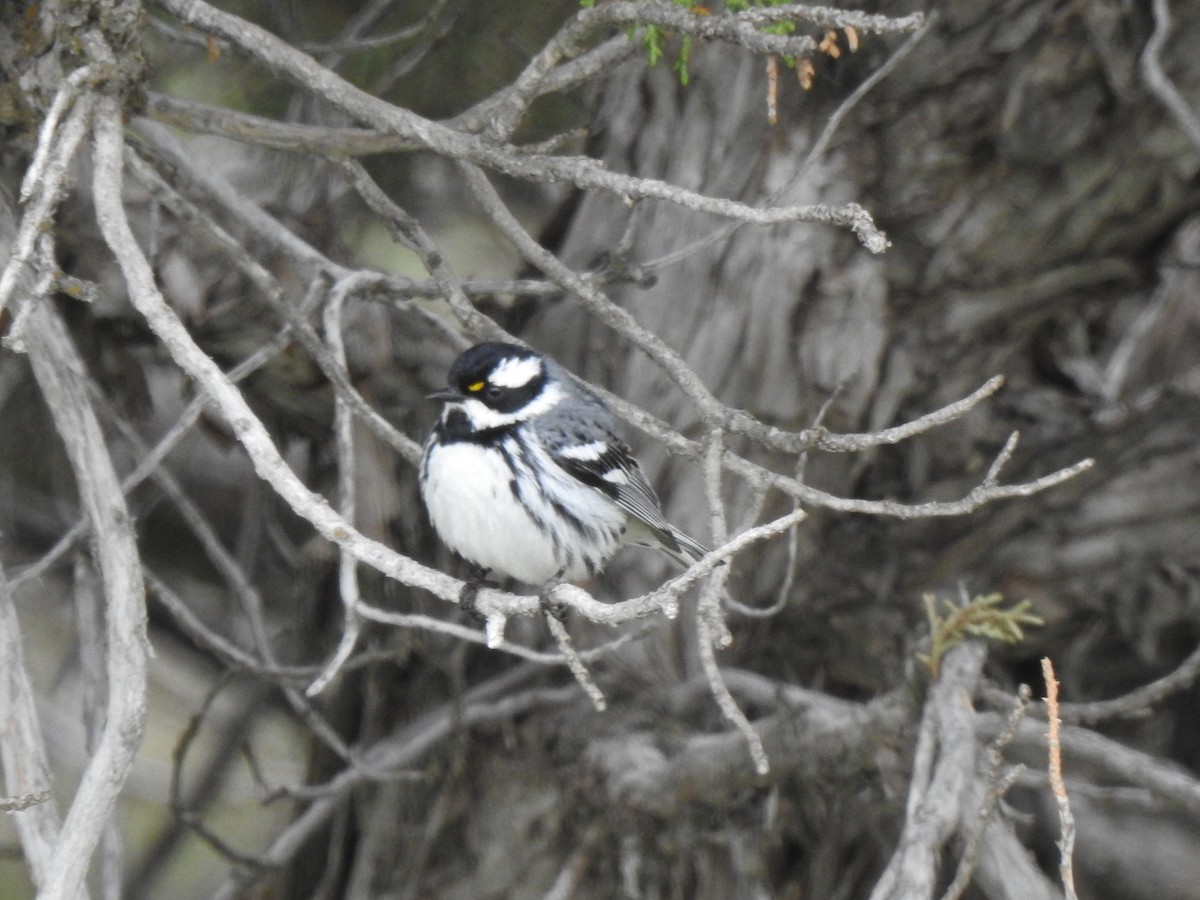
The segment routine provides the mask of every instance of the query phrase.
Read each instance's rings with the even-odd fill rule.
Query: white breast
[[[606,496],[577,482],[547,459],[538,491],[531,490],[532,480],[523,478],[524,505],[518,501],[512,486],[513,474],[499,451],[464,442],[435,447],[425,459],[422,493],[433,525],[449,548],[476,565],[529,584],[542,585],[562,571],[565,579],[582,579],[600,567],[618,549],[626,515]],[[591,536],[584,536],[564,525],[561,518],[563,511],[587,526]],[[551,523],[560,540],[556,541],[537,521]],[[509,444],[510,457],[521,461],[515,442]]]

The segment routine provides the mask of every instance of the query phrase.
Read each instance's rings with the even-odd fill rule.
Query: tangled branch
[[[730,562],[800,525],[814,508],[902,518],[965,515],[987,504],[1046,491],[1091,467],[1088,459],[1020,484],[999,483],[1018,443],[1014,432],[971,491],[956,500],[912,503],[833,496],[803,483],[801,462],[808,452],[851,453],[908,440],[966,416],[1001,389],[999,376],[953,403],[903,424],[863,434],[837,434],[822,426],[788,432],[723,402],[676,350],[606,293],[615,273],[576,271],[532,236],[492,181],[495,174],[614,195],[629,203],[650,199],[752,226],[816,222],[849,229],[869,252],[882,253],[889,245],[868,211],[856,203],[757,206],[611,170],[596,159],[515,145],[511,139],[537,97],[588,81],[631,55],[628,37],[605,38],[609,29],[652,25],[764,55],[811,53],[813,38],[766,32],[763,27],[794,21],[880,33],[912,33],[925,21],[790,4],[705,17],[676,6],[623,2],[601,4],[576,13],[506,88],[448,122],[436,122],[372,96],[271,33],[200,0],[158,0],[158,6],[292,81],[359,124],[351,128],[285,123],[151,94],[149,115],[187,130],[318,155],[421,262],[428,277],[395,277],[336,260],[186,153],[161,125],[139,120],[126,132],[122,91],[131,91],[102,36],[90,32],[81,43],[90,60],[63,81],[46,112],[22,188],[23,211],[0,283],[0,307],[16,306],[6,344],[27,353],[68,451],[85,514],[39,561],[0,588],[5,592],[39,578],[90,534],[104,585],[105,639],[93,641],[105,664],[104,724],[84,778],[61,824],[45,793],[47,777],[14,635],[18,626],[7,596],[0,596],[5,708],[18,718],[21,743],[4,741],[9,792],[32,804],[22,838],[35,880],[49,896],[76,896],[141,739],[147,703],[145,583],[184,633],[220,660],[278,683],[291,709],[344,767],[261,857],[239,856],[248,865],[275,865],[293,855],[357,785],[418,759],[454,729],[588,697],[598,710],[608,701],[588,665],[644,634],[633,628],[599,646],[578,650],[565,625],[550,621],[556,654],[505,637],[510,619],[541,615],[538,599],[490,587],[478,594],[485,632],[434,617],[383,609],[364,601],[359,580],[371,569],[397,584],[454,604],[464,583],[372,537],[359,521],[359,424],[410,466],[420,461],[420,440],[387,420],[355,382],[343,338],[350,304],[383,295],[453,347],[472,337],[511,337],[478,303],[498,296],[567,297],[667,374],[700,416],[704,436],[693,440],[625,400],[610,398],[616,413],[674,453],[702,464],[714,549],[683,572],[639,596],[610,603],[575,585],[559,585],[554,597],[578,616],[605,627],[678,614],[686,593],[701,588],[693,617],[704,681],[732,733],[681,747],[677,768],[660,767],[641,787],[648,802],[665,808],[721,770],[753,765],[753,779],[811,764],[788,743],[784,716],[757,722],[738,703],[747,683],[722,670],[716,653],[731,640],[725,614],[740,607],[725,595]],[[286,665],[277,657],[259,589],[163,462],[207,412],[225,422],[263,483],[336,552],[341,633],[322,665]],[[47,297],[61,280],[50,234],[75,159],[89,136],[95,221],[137,313],[197,395],[154,446],[147,448],[114,410],[107,417],[139,462],[120,483],[97,414],[106,407]],[[461,709],[447,709],[377,743],[350,747],[311,701],[363,657],[360,639],[367,622],[493,647],[541,666],[566,666],[579,686],[506,695],[519,678],[466,692]],[[240,274],[276,319],[270,334],[229,372],[221,369],[160,285],[151,254],[135,233],[125,175],[132,175],[157,206]],[[903,846],[879,891],[927,878],[931,859],[965,815],[953,791],[975,759],[974,721],[953,703],[979,676],[982,652],[956,647],[924,710]],[[470,280],[458,274],[432,236],[350,157],[419,149],[452,160],[484,217],[541,277]],[[293,346],[302,346],[332,392],[336,503],[303,478],[240,384]],[[247,646],[200,619],[168,581],[140,561],[127,498],[148,478],[175,507],[246,616]],[[813,712],[814,734],[834,742],[863,741],[875,724],[898,734],[904,712],[892,702]],[[246,234],[276,250],[309,286],[303,302],[291,303],[278,275],[246,249]],[[757,498],[752,519],[731,527],[723,494],[727,475],[751,487]],[[757,522],[771,491],[789,498],[789,512]],[[777,470],[753,460],[747,446],[787,457]],[[452,320],[414,300],[444,298]],[[31,764],[23,781],[12,777],[14,754]],[[813,744],[814,759],[834,750]]]

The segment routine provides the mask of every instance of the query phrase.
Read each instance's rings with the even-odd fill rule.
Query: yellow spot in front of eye
[[[479,381],[467,386],[467,391],[474,393],[481,391],[485,387],[485,382]]]

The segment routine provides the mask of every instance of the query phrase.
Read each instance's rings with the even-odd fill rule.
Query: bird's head
[[[448,387],[430,394],[428,398],[445,402],[443,417],[462,415],[471,431],[489,430],[516,424],[546,412],[555,406],[565,395],[553,377],[546,359],[536,352],[514,344],[490,342],[476,345],[463,352],[455,361],[450,370]]]

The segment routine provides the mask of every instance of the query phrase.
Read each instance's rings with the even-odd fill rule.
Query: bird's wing
[[[619,506],[645,526],[665,549],[673,554],[685,554],[697,559],[706,552],[704,547],[670,525],[663,516],[658,498],[629,449],[618,439],[608,436],[604,439],[586,443],[563,446],[550,455],[557,464],[580,482],[601,491],[613,499]]]

